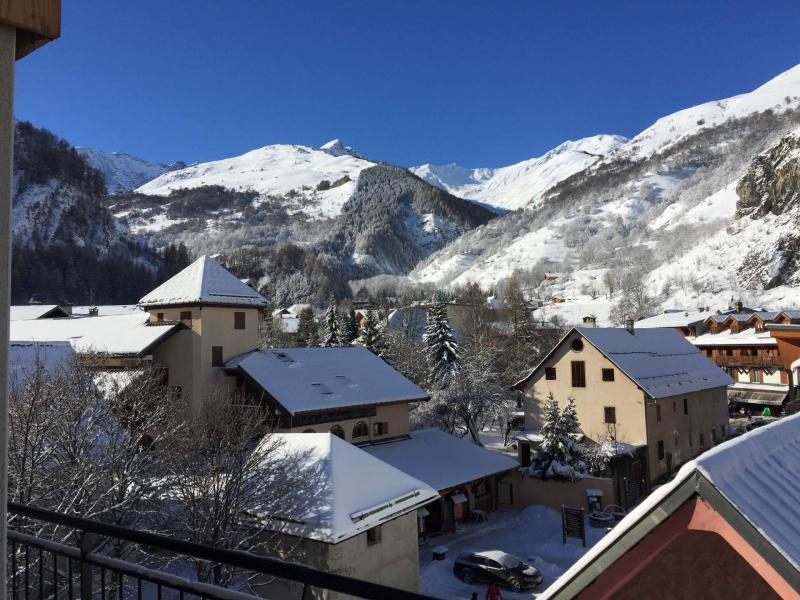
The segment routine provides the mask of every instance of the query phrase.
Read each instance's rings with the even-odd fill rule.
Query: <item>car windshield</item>
[[[501,565],[507,569],[515,568],[521,564],[520,560],[514,556],[509,554],[504,554],[496,558],[496,559]]]

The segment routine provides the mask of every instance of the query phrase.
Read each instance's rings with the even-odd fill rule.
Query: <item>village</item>
[[[238,439],[234,450],[258,457],[261,466],[240,476],[261,479],[287,468],[298,471],[282,488],[228,507],[227,519],[256,515],[258,537],[243,547],[307,563],[323,570],[435,597],[466,598],[493,583],[503,586],[506,597],[572,597],[578,588],[633,596],[655,576],[647,565],[668,559],[675,576],[659,571],[660,584],[685,590],[693,569],[708,574],[724,568],[731,589],[747,586],[761,598],[795,586],[798,573],[790,559],[768,571],[745,563],[742,557],[782,555],[794,549],[763,528],[764,513],[715,473],[774,464],[758,495],[776,501],[793,451],[800,347],[800,311],[765,311],[734,304],[719,310],[676,310],[626,323],[625,327],[599,327],[590,314],[574,327],[534,321],[526,299],[510,311],[499,297],[444,298],[384,310],[367,301],[315,310],[307,305],[267,310],[265,298],[213,258],[204,255],[131,306],[30,305],[11,306],[11,417],[27,415],[44,401],[42,390],[88,373],[95,396],[113,404],[128,403],[129,420],[140,410],[153,411],[137,430],[155,455],[171,445],[175,417],[225,430],[219,420],[245,418],[256,449]],[[466,362],[481,334],[508,329],[525,336],[534,362],[503,390],[497,373]],[[131,494],[131,507],[156,494],[182,504],[181,489],[193,482],[213,487],[213,471],[201,479],[173,474],[176,485],[147,483],[144,495]],[[43,431],[29,422],[11,425],[12,477],[33,441]],[[415,368],[392,364],[393,327],[416,340]],[[271,597],[293,597],[294,588],[274,582],[253,587]],[[11,498],[47,500],[36,485],[11,487]],[[702,475],[706,484],[677,504],[668,490],[682,490]],[[670,541],[626,550],[629,535]],[[708,546],[723,560],[707,565],[690,557]],[[129,475],[132,482],[157,472],[153,464]],[[644,515],[656,510],[660,517],[642,530]],[[244,487],[231,487],[224,494],[244,494]]]

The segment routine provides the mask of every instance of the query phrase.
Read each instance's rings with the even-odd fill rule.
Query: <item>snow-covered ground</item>
[[[580,540],[568,538],[566,546],[562,542],[561,515],[554,509],[534,505],[519,511],[496,512],[490,513],[488,522],[477,524],[463,524],[457,533],[430,538],[420,547],[420,592],[451,600],[470,599],[472,592],[477,592],[479,598],[483,599],[487,586],[483,584],[467,585],[453,574],[454,559],[461,553],[498,549],[514,555],[538,568],[544,577],[543,584],[532,593],[528,592],[516,594],[506,589],[502,590],[503,597],[510,600],[536,597],[540,593],[590,548],[603,537],[605,530],[592,528],[586,522],[587,548],[582,547]],[[442,545],[448,548],[446,561],[432,561],[432,548]]]

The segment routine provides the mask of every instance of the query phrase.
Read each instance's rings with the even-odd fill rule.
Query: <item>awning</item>
[[[459,493],[460,494],[455,494],[451,496],[451,499],[454,504],[463,503],[467,502],[468,500],[467,496],[463,494]]]
[[[741,389],[728,389],[728,400],[731,401],[750,404],[776,406],[782,406],[787,396],[787,392],[780,390],[763,390]]]

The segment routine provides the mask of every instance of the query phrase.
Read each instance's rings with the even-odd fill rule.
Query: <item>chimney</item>
[[[634,334],[634,320],[632,319],[628,319],[625,323],[625,327],[629,333]]]
[[[742,313],[743,308],[743,304],[741,300],[737,300],[735,304],[736,312],[738,313]]]
[[[99,311],[98,307],[90,307],[88,311],[88,316],[91,317],[96,317],[99,315]]]

